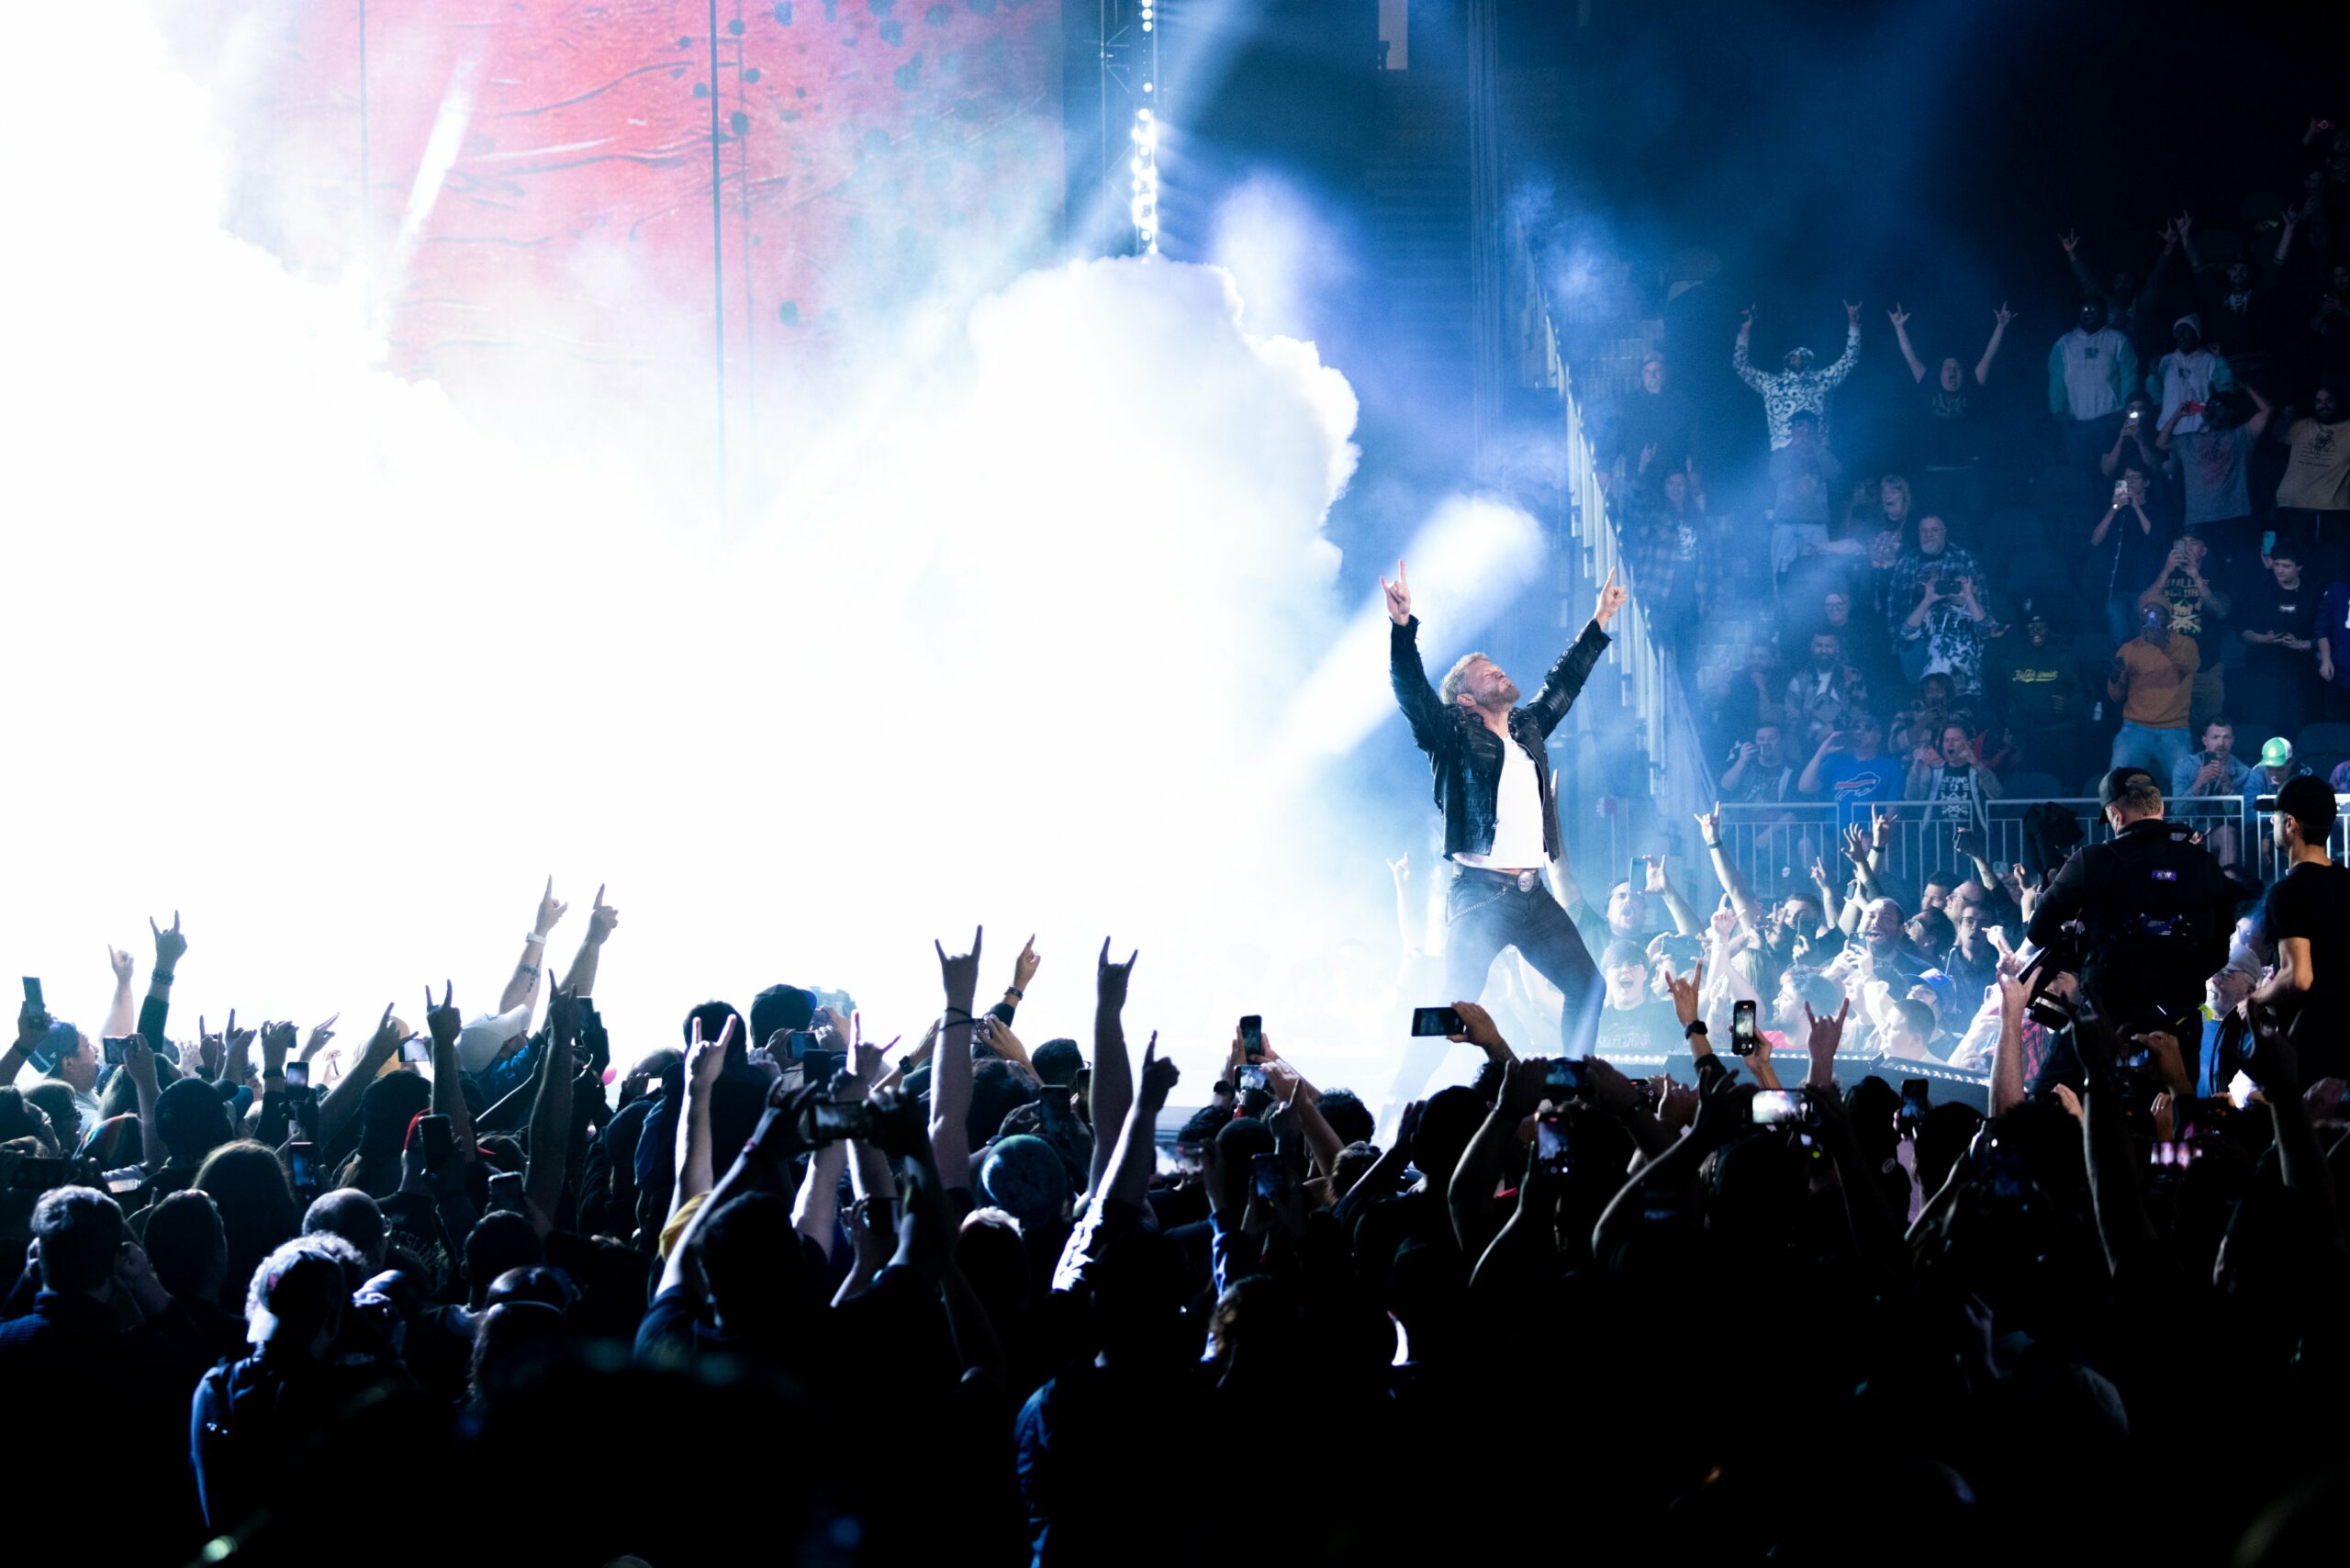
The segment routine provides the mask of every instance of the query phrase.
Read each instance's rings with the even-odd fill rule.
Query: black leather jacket
[[[1445,814],[1445,855],[1489,853],[1494,838],[1498,786],[1504,765],[1503,743],[1490,729],[1460,707],[1445,705],[1428,681],[1416,645],[1416,617],[1391,631],[1391,679],[1416,743],[1431,759],[1434,799]],[[1561,852],[1552,778],[1543,744],[1563,718],[1612,638],[1594,620],[1554,665],[1532,700],[1509,713],[1509,733],[1533,760],[1544,803],[1544,840],[1547,857],[1555,862]]]

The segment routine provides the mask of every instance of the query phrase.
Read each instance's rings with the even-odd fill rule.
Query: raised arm
[[[462,1072],[456,1049],[463,1018],[453,1005],[453,982],[444,980],[444,999],[437,1007],[432,1003],[428,986],[425,996],[427,1027],[432,1049],[432,1074],[430,1103],[431,1114],[449,1116],[452,1126],[453,1146],[459,1160],[476,1159],[476,1142],[468,1102],[462,1091]]]
[[[584,998],[591,995],[598,971],[601,948],[618,924],[618,909],[604,902],[605,886],[599,884],[590,913],[588,930],[563,982],[563,989],[575,997]]]
[[[1974,378],[1978,386],[1986,385],[1993,363],[2003,342],[2005,331],[2015,317],[2005,300],[1995,312],[1995,325],[1974,372]]]
[[[1751,893],[1738,869],[1730,861],[1720,837],[1721,805],[1718,801],[1709,813],[1700,813],[1695,818],[1717,879],[1730,899],[1740,919],[1751,928],[1759,929],[1765,913]],[[1675,912],[1676,923],[1684,933],[1697,928],[1694,917],[1688,924],[1681,924],[1680,913]],[[1652,877],[1661,874],[1661,868],[1654,868]]]
[[[1530,1058],[1505,1062],[1500,1091],[1487,1114],[1459,1158],[1447,1190],[1447,1209],[1456,1239],[1465,1255],[1480,1255],[1494,1238],[1496,1194],[1508,1156],[1516,1149],[1520,1125],[1539,1107],[1550,1065],[1544,1058]]]
[[[1848,317],[1848,328],[1844,353],[1820,375],[1823,388],[1832,389],[1847,378],[1857,365],[1862,338],[1860,323],[1860,302],[1843,302]]]
[[[1916,352],[1905,330],[1908,315],[1897,302],[1887,314],[1896,333],[1897,344],[1904,360],[1910,371],[1914,383],[1922,383],[1928,373],[1927,367]]]
[[[1440,755],[1452,745],[1457,726],[1427,678],[1416,644],[1417,622],[1412,612],[1410,592],[1404,562],[1398,561],[1398,577],[1392,583],[1382,577],[1380,580],[1391,622],[1391,684],[1416,745],[1433,756]]]
[[[1110,1158],[1105,1200],[1128,1204],[1137,1209],[1147,1206],[1149,1182],[1156,1160],[1156,1123],[1181,1075],[1171,1059],[1156,1057],[1156,1032],[1147,1040],[1138,1083]]]
[[[2255,406],[2255,412],[2247,419],[2245,427],[2250,438],[2256,442],[2269,426],[2273,413],[2272,406],[2248,380],[2240,383],[2241,389]]]
[[[1094,1035],[1094,1055],[1089,1097],[1090,1122],[1095,1130],[1095,1149],[1089,1175],[1088,1193],[1101,1193],[1111,1163],[1110,1141],[1104,1135],[1110,1127],[1122,1127],[1134,1098],[1134,1081],[1123,1031],[1122,1014],[1138,949],[1122,965],[1110,959],[1110,940],[1105,936],[1097,967],[1097,1004]]]
[[[136,1025],[136,1003],[133,988],[135,959],[129,952],[112,948],[109,945],[107,951],[115,982],[109,1007],[102,1027],[102,1036],[106,1037],[123,1037],[134,1033]]]
[[[932,1069],[932,1109],[930,1129],[934,1161],[948,1190],[969,1188],[970,1150],[968,1120],[972,1091],[971,1039],[976,1021],[972,1010],[977,987],[983,928],[975,927],[974,945],[969,954],[948,957],[936,942],[946,1003]]]
[[[540,977],[545,964],[546,938],[569,906],[553,895],[551,875],[539,904],[532,932],[526,936],[523,951],[502,992],[498,1011],[502,1014],[535,1001]]]
[[[2079,253],[2079,233],[2075,230],[2058,237],[2073,275],[2085,297],[2101,297],[2102,289],[2094,274]]]
[[[1696,934],[1701,928],[1701,921],[1694,909],[1672,882],[1666,871],[1665,856],[1647,857],[1646,892],[1661,897],[1674,923],[1677,933],[1681,935]]]
[[[377,1028],[352,1064],[319,1104],[319,1142],[330,1144],[358,1109],[364,1092],[413,1033],[393,1014],[393,1004],[387,1002]]]
[[[717,1042],[704,1042],[699,1016],[689,1022],[690,1036],[674,1148],[675,1170],[670,1213],[673,1216],[688,1200],[711,1191],[715,1179],[711,1130],[711,1097],[736,1025],[730,1015]]]
[[[551,1231],[560,1215],[571,1134],[574,1085],[574,1054],[578,1036],[576,999],[559,990],[551,996],[545,1049],[538,1065],[539,1081],[530,1117],[524,1180],[524,1205],[527,1217],[542,1238]]]
[[[154,940],[155,957],[148,995],[138,1011],[137,1032],[153,1046],[166,1040],[171,991],[178,963],[186,951],[187,943],[182,932],[179,913],[175,909],[173,925],[167,930],[159,927],[151,916],[151,932]],[[0,1073],[0,1084],[12,1081],[12,1074]]]
[[[1749,349],[1751,329],[1756,314],[1755,307],[1750,305],[1743,313],[1734,346],[1731,364],[1737,376],[1758,392],[1765,391],[1769,378],[1752,367],[1749,359]]]
[[[1612,569],[1599,590],[1593,619],[1549,672],[1540,689],[1528,704],[1528,711],[1540,734],[1547,738],[1562,720],[1611,640],[1606,628],[1628,599],[1628,590],[1618,584]]]

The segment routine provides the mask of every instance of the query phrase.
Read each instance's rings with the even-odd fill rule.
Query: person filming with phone
[[[1416,743],[1429,757],[1435,801],[1445,817],[1445,855],[1454,863],[1447,902],[1446,966],[1449,994],[1472,1001],[1482,999],[1492,960],[1511,946],[1565,994],[1560,1028],[1567,1055],[1589,1056],[1604,997],[1593,957],[1542,875],[1561,855],[1553,782],[1544,748],[1611,640],[1606,629],[1629,597],[1612,574],[1599,590],[1595,614],[1528,704],[1519,705],[1520,689],[1487,655],[1473,652],[1460,658],[1433,689],[1422,664],[1405,567],[1399,562],[1397,578],[1381,580],[1391,622],[1391,679]]]

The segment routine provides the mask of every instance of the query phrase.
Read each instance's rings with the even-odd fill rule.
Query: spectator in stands
[[[2173,633],[2192,640],[2199,653],[2190,701],[2196,720],[2206,719],[2224,707],[2224,669],[2220,659],[2223,622],[2233,608],[2232,599],[2210,581],[2205,569],[2210,550],[2202,538],[2190,532],[2177,541],[2164,562],[2161,575],[2139,596],[2140,611],[2160,610]],[[2156,773],[2157,779],[2167,777],[2168,763]]]
[[[1661,353],[1651,353],[1641,364],[1639,389],[1618,401],[1608,449],[1601,454],[1610,471],[1629,470],[1628,476],[1653,477],[1683,468],[1694,454],[1695,417],[1693,406],[1679,390],[1670,386],[1666,357]]]
[[[2157,521],[2149,503],[2146,473],[2132,465],[2115,483],[2109,505],[2089,537],[2089,558],[2084,583],[2101,586],[2108,626],[2117,644],[2132,635],[2139,619],[2142,585],[2167,572],[2175,533]]]
[[[1829,543],[1829,495],[1841,471],[1841,465],[1826,442],[1819,415],[1805,408],[1789,415],[1789,441],[1773,451],[1769,462],[1774,497],[1771,542],[1773,575],[1783,576],[1800,555],[1818,553]]]
[[[2034,603],[2026,603],[2020,633],[1999,637],[1994,644],[1995,697],[2019,743],[2022,768],[2052,773],[2067,780],[2078,776],[2084,764],[2076,740],[2089,708],[2072,644],[2053,637],[2048,614]]]
[[[2127,340],[2134,342],[2140,318],[2154,295],[2162,274],[2177,244],[2175,227],[2165,236],[2164,255],[2143,289],[2127,270],[2117,270],[2109,281],[2100,283],[2079,252],[2079,237],[2076,231],[2057,236],[2084,298],[2096,298],[2103,304],[2105,319]]]
[[[2190,751],[2188,717],[2194,677],[2201,663],[2196,639],[2172,627],[2170,614],[2160,603],[2147,603],[2138,636],[2122,645],[2113,659],[2107,684],[2107,700],[2122,704],[2122,721],[2112,745],[2110,767],[2143,767],[2157,778],[2171,778]]]
[[[2167,792],[2174,798],[2244,795],[2252,775],[2251,767],[2233,756],[2234,732],[2232,722],[2223,716],[2215,716],[2202,727],[2200,749],[2180,758],[2173,770]]]
[[[1799,346],[1786,353],[1782,372],[1771,373],[1755,370],[1748,361],[1751,334],[1757,312],[1751,305],[1744,311],[1733,352],[1732,367],[1736,375],[1762,397],[1770,446],[1775,452],[1794,441],[1793,418],[1799,411],[1809,411],[1819,422],[1822,436],[1828,432],[1828,396],[1849,376],[1858,361],[1861,339],[1859,303],[1845,302],[1848,324],[1843,355],[1824,370],[1811,369],[1814,357],[1810,349]]]
[[[2254,736],[2271,734],[2303,723],[2316,710],[2315,657],[2320,599],[2303,574],[2304,545],[2292,536],[2280,534],[2269,550],[2266,573],[2253,578],[2240,605],[2244,678],[2240,698],[2234,704]]]
[[[2212,394],[2233,387],[2233,374],[2228,363],[2205,343],[2200,318],[2192,312],[2177,319],[2172,327],[2173,351],[2163,355],[2148,376],[2146,391],[2160,402],[2160,427],[2178,435],[2200,431],[2204,426],[2206,408]]]
[[[1630,571],[1630,587],[1650,609],[1652,632],[1678,647],[1702,620],[1709,598],[1707,574],[1718,549],[1707,525],[1704,494],[1691,464],[1650,476],[1633,494],[1625,539]]]
[[[1899,800],[1904,775],[1899,764],[1881,752],[1883,729],[1873,714],[1863,711],[1854,717],[1848,730],[1834,732],[1822,738],[1799,778],[1797,787],[1802,795],[1828,800],[1839,806],[1839,826],[1864,820],[1870,803]]]
[[[2109,447],[2098,459],[2098,471],[2106,479],[2118,480],[2132,468],[2146,476],[2165,471],[2169,461],[2154,442],[2159,426],[2158,408],[2142,388],[2132,388]]]
[[[1921,578],[1938,577],[1952,585],[1962,576],[1981,583],[1984,575],[1975,554],[1952,540],[1946,521],[1939,515],[1929,513],[1916,519],[1914,542],[1908,543],[1898,559],[1894,585],[1895,601],[1906,607],[1916,600]]]
[[[2250,257],[2239,254],[2215,274],[2205,269],[2194,245],[2191,223],[2182,216],[2178,238],[2190,265],[2197,288],[2199,313],[2211,339],[2224,348],[2239,372],[2257,373],[2273,354],[2281,341],[2281,316],[2277,300],[2277,278],[2289,252],[2300,214],[2289,206],[2284,213],[2278,241],[2269,256],[2257,267]]]
[[[1763,723],[1781,723],[1784,717],[1781,705],[1785,691],[1785,677],[1781,675],[1776,650],[1770,643],[1758,640],[1750,645],[1746,666],[1730,677],[1727,690],[1721,698],[1718,711],[1723,729],[1730,735],[1748,734]]]
[[[1981,599],[1978,577],[1964,556],[1946,564],[1929,556],[1918,562],[1912,576],[1916,599],[1899,626],[1905,673],[1914,669],[1919,678],[1935,674],[1948,675],[1958,696],[1972,700],[1983,689],[1983,650],[1990,630],[1990,617]],[[1930,517],[1920,521],[1921,538],[1939,530],[1940,520]]]
[[[2083,485],[2098,456],[2111,443],[2122,418],[2123,403],[2137,382],[2138,361],[2128,336],[2108,324],[2106,308],[2101,298],[2084,298],[2074,328],[2054,342],[2048,359],[2048,404],[2063,432],[2066,471]]]
[[[1931,374],[1907,335],[1908,313],[1897,302],[1889,314],[1901,354],[1916,385],[1924,390],[1919,412],[1924,472],[1934,489],[1933,504],[1956,510],[1965,519],[1980,517],[1980,493],[1975,473],[1983,455],[1980,407],[1971,394],[1987,385],[1990,369],[2014,315],[2004,302],[1995,312],[1995,325],[1971,373],[1956,355],[1945,355]]]
[[[2283,1005],[2309,1079],[2350,1076],[2350,870],[2333,862],[2327,850],[2338,808],[2332,788],[2319,779],[2292,778],[2277,791],[2274,827],[2277,842],[2289,857],[2289,869],[2267,892],[2262,923],[2279,957],[2275,972],[2255,991],[2255,1002]]]
[[[2321,375],[2337,380],[2350,375],[2350,263],[2336,262],[2330,267],[2325,284],[2314,302],[2313,312],[2306,324],[2313,341],[2316,364]]]
[[[1751,740],[1738,743],[1718,782],[1722,801],[1740,803],[1785,802],[1796,798],[1796,769],[1786,755],[1782,726],[1774,722],[1758,726]]]
[[[2250,557],[2252,543],[2248,473],[2252,454],[2269,420],[2270,408],[2255,388],[2247,384],[2232,392],[2214,393],[2204,408],[2200,430],[2181,432],[2177,428],[2185,408],[2173,412],[2157,436],[2158,446],[2179,453],[2186,528],[2216,545],[2222,564]]]
[[[1859,670],[1844,660],[1841,640],[1833,631],[1815,631],[1810,637],[1808,664],[1790,679],[1783,702],[1783,722],[1793,731],[1800,746],[1813,749],[1831,732],[1846,728],[1869,700],[1868,685]]]
[[[2332,377],[2318,384],[2305,417],[2288,409],[2281,424],[2280,437],[2290,455],[2276,493],[2277,522],[2279,529],[2297,528],[2311,542],[2331,540],[2338,543],[2350,534],[2350,409],[2345,409],[2344,383]]]
[[[2328,588],[2321,599],[2316,637],[2317,673],[2323,690],[2324,717],[2336,721],[2350,720],[2350,582],[2338,579]]]

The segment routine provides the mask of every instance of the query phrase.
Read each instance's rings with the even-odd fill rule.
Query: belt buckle
[[[1517,890],[1522,893],[1529,893],[1534,890],[1539,879],[1539,873],[1532,870],[1522,870],[1516,876],[1516,879]]]

